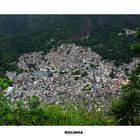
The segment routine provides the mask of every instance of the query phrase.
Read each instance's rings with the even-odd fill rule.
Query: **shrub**
[[[139,39],[140,37],[140,28],[137,28],[136,31],[136,35]]]
[[[12,82],[7,78],[0,78],[0,88],[2,89],[6,89]]]
[[[75,107],[75,105],[73,104],[67,105],[65,108],[59,105],[51,105],[41,104],[38,97],[33,96],[27,100],[14,101],[12,104],[9,100],[7,100],[1,93],[0,100],[0,125],[106,125],[108,124],[108,120],[99,113],[94,110],[94,109],[90,112],[87,111],[86,107],[83,106],[82,108]]]
[[[122,94],[119,99],[113,102],[111,108],[112,115],[114,116],[116,120],[116,124],[123,125],[137,125],[137,121],[140,116],[139,117],[140,107],[140,96],[139,92],[140,86],[140,81],[138,77],[133,73],[132,73],[129,78],[130,81],[129,82],[126,86],[123,86],[122,90]]]
[[[135,43],[131,45],[130,48],[134,53],[139,54],[140,52],[140,43]]]

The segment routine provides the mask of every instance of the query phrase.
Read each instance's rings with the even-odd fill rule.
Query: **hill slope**
[[[138,41],[134,36],[136,35],[127,35],[125,29],[129,29],[134,30],[140,25],[140,16],[128,15],[68,15],[21,15],[23,16],[17,15],[1,15],[0,18],[0,72],[3,73],[7,70],[16,70],[16,65],[17,59],[20,55],[20,54],[34,51],[38,51],[42,50],[48,52],[54,46],[58,46],[64,43],[75,43],[82,46],[89,46],[93,50],[102,56],[103,60],[104,59],[116,60],[116,65],[122,64],[124,62],[129,62],[134,54],[130,51],[129,47],[132,43]]]

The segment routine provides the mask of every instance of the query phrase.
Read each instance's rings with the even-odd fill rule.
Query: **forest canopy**
[[[23,16],[17,15],[1,15],[0,18],[0,71],[2,75],[6,70],[16,70],[16,63],[20,54],[34,51],[38,51],[42,50],[48,52],[54,46],[56,47],[64,43],[74,43],[77,45],[86,46],[90,47],[96,52],[104,58],[102,59],[114,60],[117,66],[125,62],[128,63],[134,55],[130,48],[130,45],[138,41],[137,40],[134,35],[126,35],[126,29],[132,30],[136,30],[137,27],[139,27],[140,20],[140,16],[120,15],[60,15],[21,15]],[[139,36],[139,32],[137,32],[137,36]]]

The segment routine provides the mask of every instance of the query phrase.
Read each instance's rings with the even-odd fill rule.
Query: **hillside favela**
[[[140,15],[0,15],[0,125],[43,125],[47,126],[54,125],[77,125],[81,126],[106,125],[128,125],[140,125]]]

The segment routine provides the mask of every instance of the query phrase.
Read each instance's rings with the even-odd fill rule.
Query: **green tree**
[[[13,82],[8,79],[9,78],[0,77],[0,89],[2,89],[2,90],[7,88],[7,87]]]
[[[112,114],[115,118],[116,119],[116,123],[120,125],[137,125],[138,122],[136,121],[139,119],[140,107],[140,95],[139,91],[140,87],[140,81],[137,75],[133,73],[133,74],[130,75],[129,80],[130,80],[128,84],[122,88],[122,94],[119,99],[118,99],[112,103],[111,110]]]
[[[134,43],[136,44],[132,44],[130,47],[130,48],[135,54],[139,54],[140,52],[140,43]]]
[[[129,77],[129,81],[128,84],[122,87],[122,93],[120,97],[115,101],[113,102],[110,110],[112,114],[115,118],[116,120],[116,124],[123,125],[135,125],[139,124],[140,116],[140,82],[139,76],[140,72],[140,64],[138,64],[135,69],[136,70],[133,70]],[[136,44],[132,44],[130,48],[132,49],[135,54],[140,54],[140,43],[134,43]],[[138,28],[136,34],[136,36],[140,38],[140,28]]]
[[[140,37],[140,28],[137,28],[136,33],[136,35],[139,39]]]

